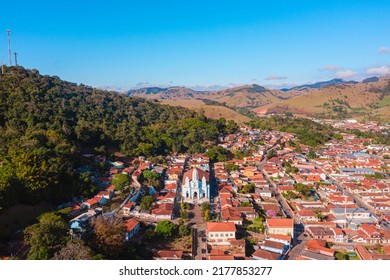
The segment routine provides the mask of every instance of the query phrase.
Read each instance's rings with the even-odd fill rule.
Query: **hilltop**
[[[349,117],[376,118],[388,121],[390,108],[390,74],[377,79],[370,78],[358,83],[354,82],[337,83],[319,88],[305,88],[301,90],[303,94],[287,100],[282,100],[254,109],[256,113],[282,113],[289,112],[325,118],[345,118]]]
[[[178,152],[186,152],[197,153],[205,151],[206,145],[216,145],[219,136],[235,129],[234,123],[228,123],[223,119],[214,121],[183,107],[174,107],[135,97],[131,97],[65,81],[55,76],[43,76],[36,70],[28,70],[18,66],[7,68],[5,75],[0,75],[0,157],[0,209],[4,209],[12,204],[20,202],[30,204],[38,202],[58,202],[80,195],[87,196],[95,190],[89,176],[82,176],[76,171],[83,162],[82,153],[89,152],[105,156],[115,151],[119,151],[131,157],[141,156],[156,157]]]
[[[205,116],[215,119],[222,117],[228,120],[233,120],[240,124],[250,119],[242,114],[248,114],[249,110],[261,106],[278,102],[301,94],[299,91],[293,91],[285,92],[278,90],[268,89],[253,83],[252,85],[244,85],[222,90],[210,91],[197,91],[183,87],[171,87],[167,88],[151,87],[128,91],[126,95],[139,97],[147,99],[158,100],[164,104],[176,105],[185,107],[197,112],[204,112]]]
[[[148,99],[169,100],[188,100],[205,99],[221,103],[229,107],[248,108],[253,108],[272,103],[295,96],[297,93],[293,92],[289,93],[283,92],[279,90],[273,90],[265,88],[256,84],[239,86],[233,88],[215,91],[197,91],[182,87],[173,87],[165,88],[151,87],[128,91],[127,95],[140,97]]]

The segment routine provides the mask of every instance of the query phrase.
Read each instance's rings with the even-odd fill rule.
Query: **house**
[[[243,218],[240,212],[236,211],[235,208],[231,207],[226,207],[221,210],[221,215],[224,221],[229,222],[233,222],[233,223],[238,225],[242,225]]]
[[[156,252],[153,258],[153,259],[158,260],[181,260],[183,257],[183,251],[177,250],[176,251],[170,250],[160,250]]]
[[[358,230],[358,233],[364,236],[369,243],[380,243],[381,241],[381,233],[377,230],[375,226],[368,224],[362,224],[360,230]],[[363,235],[367,235],[367,237],[365,236]],[[365,234],[362,234],[363,233]]]
[[[340,228],[334,227],[329,228],[333,231],[334,235],[334,242],[344,242],[344,235],[343,231]]]
[[[140,225],[139,221],[133,218],[131,219],[130,219],[125,222],[126,232],[126,241],[128,241],[132,239],[139,230],[140,229]]]
[[[269,188],[259,189],[261,188],[256,188],[255,191],[255,193],[264,198],[271,198],[272,196],[272,190],[271,192]]]
[[[134,208],[136,204],[136,202],[129,202],[125,204],[122,209],[123,210],[123,214],[126,215],[130,215],[130,213]]]
[[[96,207],[100,204],[99,203],[102,199],[103,198],[99,197],[96,196],[92,198],[87,200],[81,204],[87,207],[87,209],[91,209]]]
[[[234,222],[208,222],[207,225],[207,239],[209,243],[214,244],[224,244],[228,245],[230,240],[235,238],[236,230],[236,226]]]
[[[234,256],[230,255],[219,255],[213,256],[215,255],[210,255],[209,257],[208,255],[208,260],[235,260]]]
[[[349,227],[353,227],[355,228],[361,225],[362,224],[367,223],[371,224],[376,222],[377,220],[376,218],[372,216],[370,212],[362,208],[333,208],[329,210],[331,211],[331,213],[335,218],[334,222],[340,226],[341,227],[347,223]]]
[[[341,176],[342,175],[352,175],[356,174],[363,175],[374,175],[376,171],[370,168],[339,168]]]
[[[166,174],[168,175],[168,179],[174,181],[175,181],[179,180],[179,176],[182,174],[183,170],[181,167],[171,167],[166,170]]]
[[[281,254],[279,254],[268,251],[261,249],[257,249],[252,255],[253,259],[258,260],[280,260],[281,258]]]
[[[311,237],[312,237],[317,240],[332,240],[334,236],[334,233],[330,228],[326,227],[309,226],[305,228],[305,229]]]
[[[266,225],[267,233],[270,234],[278,234],[290,236],[294,237],[294,220],[292,219],[284,218],[278,219],[274,219],[270,218],[272,219],[266,219]]]
[[[266,240],[274,241],[282,243],[288,246],[292,245],[291,244],[292,239],[291,236],[282,235],[278,234],[269,234],[266,238]]]
[[[156,207],[152,209],[152,215],[158,220],[172,220],[173,212],[173,203],[162,203],[160,204],[156,204]]]
[[[318,222],[318,219],[315,212],[312,210],[299,210],[301,211],[297,211],[297,215],[296,215],[298,219],[302,222]]]
[[[209,201],[210,197],[210,174],[207,172],[198,168],[193,168],[184,173],[182,181],[182,196],[184,199],[184,201],[189,200],[189,201],[204,202]]]
[[[325,247],[326,243],[325,241],[321,242],[321,241],[311,239],[311,240],[308,241],[304,247],[304,249],[309,251],[322,254],[328,256],[333,256],[335,252],[334,250],[330,249]]]
[[[279,242],[268,240],[266,240],[263,245],[260,246],[261,249],[279,254],[282,254],[289,249],[289,246]]]
[[[331,249],[325,247],[325,240],[324,242],[311,239],[311,240],[308,241],[304,247],[304,249],[296,259],[301,260],[334,260],[334,255],[335,251]]]

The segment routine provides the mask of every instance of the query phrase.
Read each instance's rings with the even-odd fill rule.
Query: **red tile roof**
[[[280,256],[280,254],[275,253],[267,251],[261,249],[257,249],[252,255],[254,257],[256,257],[268,260],[278,260],[278,259]]]
[[[126,231],[129,232],[133,231],[135,227],[139,224],[138,220],[137,220],[133,218],[134,219],[131,219],[127,220],[125,225],[126,227]]]
[[[266,219],[266,224],[267,222],[268,227],[277,227],[275,228],[287,227],[292,228],[294,224],[294,223],[293,219],[281,218],[283,219]]]
[[[234,256],[230,255],[219,256],[219,255],[217,256],[209,256],[208,259],[211,260],[234,260]]]
[[[181,259],[183,255],[183,251],[178,251],[180,250],[175,251],[165,250],[161,250],[156,252],[155,256],[159,258],[176,259]]]
[[[206,181],[209,182],[210,175],[209,173],[198,168],[193,168],[184,173],[183,177],[182,184],[185,184],[185,179],[188,177],[191,182],[192,179],[194,170],[196,169],[198,173],[198,176],[199,180],[202,180],[203,177],[205,177]]]
[[[236,232],[236,227],[234,223],[232,222],[208,222],[207,225],[207,231],[210,232]]]

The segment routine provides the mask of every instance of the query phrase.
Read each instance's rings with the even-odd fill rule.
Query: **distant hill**
[[[231,109],[224,106],[208,104],[201,100],[189,99],[191,100],[166,100],[160,101],[164,104],[179,106],[185,107],[198,113],[203,112],[206,117],[213,119],[225,118],[227,120],[232,120],[241,125],[246,122],[250,121],[250,118],[239,113]]]
[[[282,100],[274,103],[261,106],[253,111],[261,114],[268,113],[280,113],[291,112],[297,114],[309,115],[326,118],[338,118],[355,117],[376,118],[389,120],[389,115],[386,111],[386,107],[390,106],[390,75],[388,75],[377,79],[371,78],[367,81],[358,83],[356,82],[340,83],[340,80],[332,80],[336,83],[332,85],[323,86],[320,88],[306,88],[303,94],[287,100]]]
[[[126,95],[140,97],[148,99],[169,100],[181,100],[202,99],[206,99],[216,101],[230,107],[249,108],[253,108],[272,103],[295,96],[300,93],[292,92],[283,92],[279,90],[271,90],[256,84],[244,85],[222,90],[212,91],[197,91],[183,87],[173,87],[165,88],[151,87],[128,91]]]
[[[379,78],[374,76],[375,77],[370,77],[363,80],[362,83],[367,83],[378,82],[379,80]]]
[[[318,89],[327,87],[338,84],[354,84],[358,82],[353,81],[349,81],[347,82],[341,79],[331,79],[333,80],[319,82],[312,84],[306,84],[290,88],[288,91],[295,90],[299,90],[299,91],[303,90],[312,89]]]
[[[144,98],[149,99],[158,99],[162,100],[177,99],[185,99],[194,98],[194,96],[198,94],[198,92],[184,87],[171,87],[167,88],[153,87],[147,87],[145,88],[144,88],[133,90],[128,91],[127,94],[129,96],[135,96]]]

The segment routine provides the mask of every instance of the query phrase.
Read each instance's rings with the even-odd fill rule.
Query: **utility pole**
[[[14,52],[15,62],[15,66],[18,66],[17,59],[17,54],[18,56],[17,52]]]
[[[9,59],[9,66],[12,66],[12,57],[11,44],[10,35],[11,31],[9,30],[5,31],[7,32],[8,38],[8,43]]]

